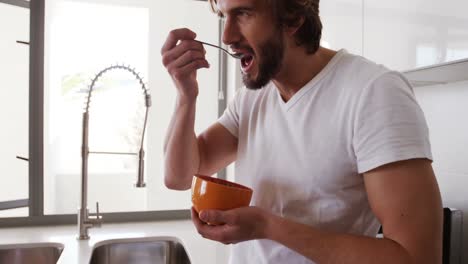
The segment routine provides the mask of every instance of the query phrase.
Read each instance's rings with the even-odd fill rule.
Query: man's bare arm
[[[200,160],[197,139],[194,130],[195,114],[196,102],[181,102],[178,100],[171,122],[167,131],[164,146],[165,184],[169,189],[185,190],[190,188],[192,178],[198,171]]]
[[[190,188],[193,175],[198,173],[211,174],[215,172],[232,161],[237,147],[237,140],[225,128],[218,124],[212,126],[198,138],[195,135],[194,128],[196,108],[196,102],[199,91],[197,76],[197,71],[202,68],[208,68],[209,64],[204,56],[206,52],[199,42],[194,41],[196,33],[186,28],[179,28],[170,32],[161,50],[162,62],[170,75],[177,91],[177,100],[175,110],[166,134],[164,147],[165,161],[165,184],[169,189],[185,190]]]
[[[395,241],[408,252],[413,263],[441,263],[442,257],[443,211],[442,203],[439,188],[430,161],[425,159],[415,159],[387,165],[376,169],[365,174],[365,183],[371,207],[377,217],[382,224],[385,238]]]
[[[197,137],[193,131],[194,116],[194,110],[188,106],[184,106],[179,109],[179,113],[175,113],[166,137],[167,143],[165,146],[165,164],[166,168],[165,175],[165,183],[168,188],[182,190],[190,189],[193,175],[198,174],[211,175],[230,164],[235,160],[237,151],[237,139],[225,128],[217,122]]]
[[[238,140],[223,126],[219,123],[216,123],[197,137],[198,143],[200,161],[197,175],[198,174],[207,175],[211,175],[217,172],[231,163],[236,160],[237,152]]]
[[[365,264],[377,263],[382,264],[389,263],[411,263],[440,264],[442,260],[442,208],[440,194],[430,162],[421,158],[389,164],[365,173],[364,178],[370,204],[375,214],[382,224],[385,238],[373,238],[353,235],[328,232],[320,230],[275,216],[270,221],[264,235],[265,237],[276,241],[319,263],[354,263]]]

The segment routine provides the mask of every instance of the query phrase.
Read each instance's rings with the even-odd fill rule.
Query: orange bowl
[[[221,179],[202,175],[195,175],[192,182],[192,195],[191,197],[194,208],[197,213],[204,210],[214,209],[215,210],[227,210],[242,207],[249,206],[252,196],[253,190],[245,186],[236,183]]]

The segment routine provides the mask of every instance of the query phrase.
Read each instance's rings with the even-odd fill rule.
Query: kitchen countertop
[[[104,222],[101,228],[91,228],[89,231],[90,239],[82,241],[76,240],[78,229],[76,225],[52,226],[8,228],[0,228],[0,247],[9,244],[44,243],[60,243],[64,245],[64,249],[57,263],[62,264],[87,264],[89,262],[94,245],[105,240],[127,238],[158,237],[164,236],[175,237],[182,241],[192,263],[221,263],[216,253],[222,245],[216,242],[204,239],[198,233],[190,220],[175,220],[173,221],[143,222],[111,224]]]

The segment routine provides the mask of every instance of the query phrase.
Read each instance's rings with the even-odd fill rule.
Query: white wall
[[[22,160],[15,159],[17,155],[21,156],[28,157],[28,120],[29,103],[28,99],[29,89],[29,46],[15,43],[18,40],[29,41],[29,10],[27,9],[0,3],[0,118],[1,122],[0,137],[0,202],[28,198],[28,163]],[[0,216],[26,216],[28,212],[27,208],[24,208],[16,210],[0,211]]]
[[[441,1],[437,0],[363,0],[363,26],[364,32],[363,39],[364,51],[363,55],[377,62],[382,63],[391,68],[402,71],[468,57],[468,17],[466,13],[468,6],[468,1],[462,0]]]
[[[320,2],[320,14],[323,26],[322,39],[322,46],[334,49],[345,49],[351,53],[361,55],[363,54],[363,24],[362,26],[363,15],[362,0],[328,0]]]
[[[466,117],[468,114],[468,82],[454,83],[456,84],[422,87],[415,88],[415,93],[420,104],[424,112],[429,127],[434,161],[433,165],[435,170],[442,196],[444,206],[456,208],[462,210],[464,214],[463,241],[463,251],[464,253],[462,263],[468,263],[468,194],[467,190],[468,186],[468,120]]]

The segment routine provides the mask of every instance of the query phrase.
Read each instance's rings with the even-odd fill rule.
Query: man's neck
[[[307,54],[301,49],[290,50],[288,54],[285,54],[286,59],[282,67],[282,69],[273,80],[281,95],[283,100],[286,102],[297,92],[318,74],[323,70],[337,52],[335,51],[320,47],[315,54]]]

